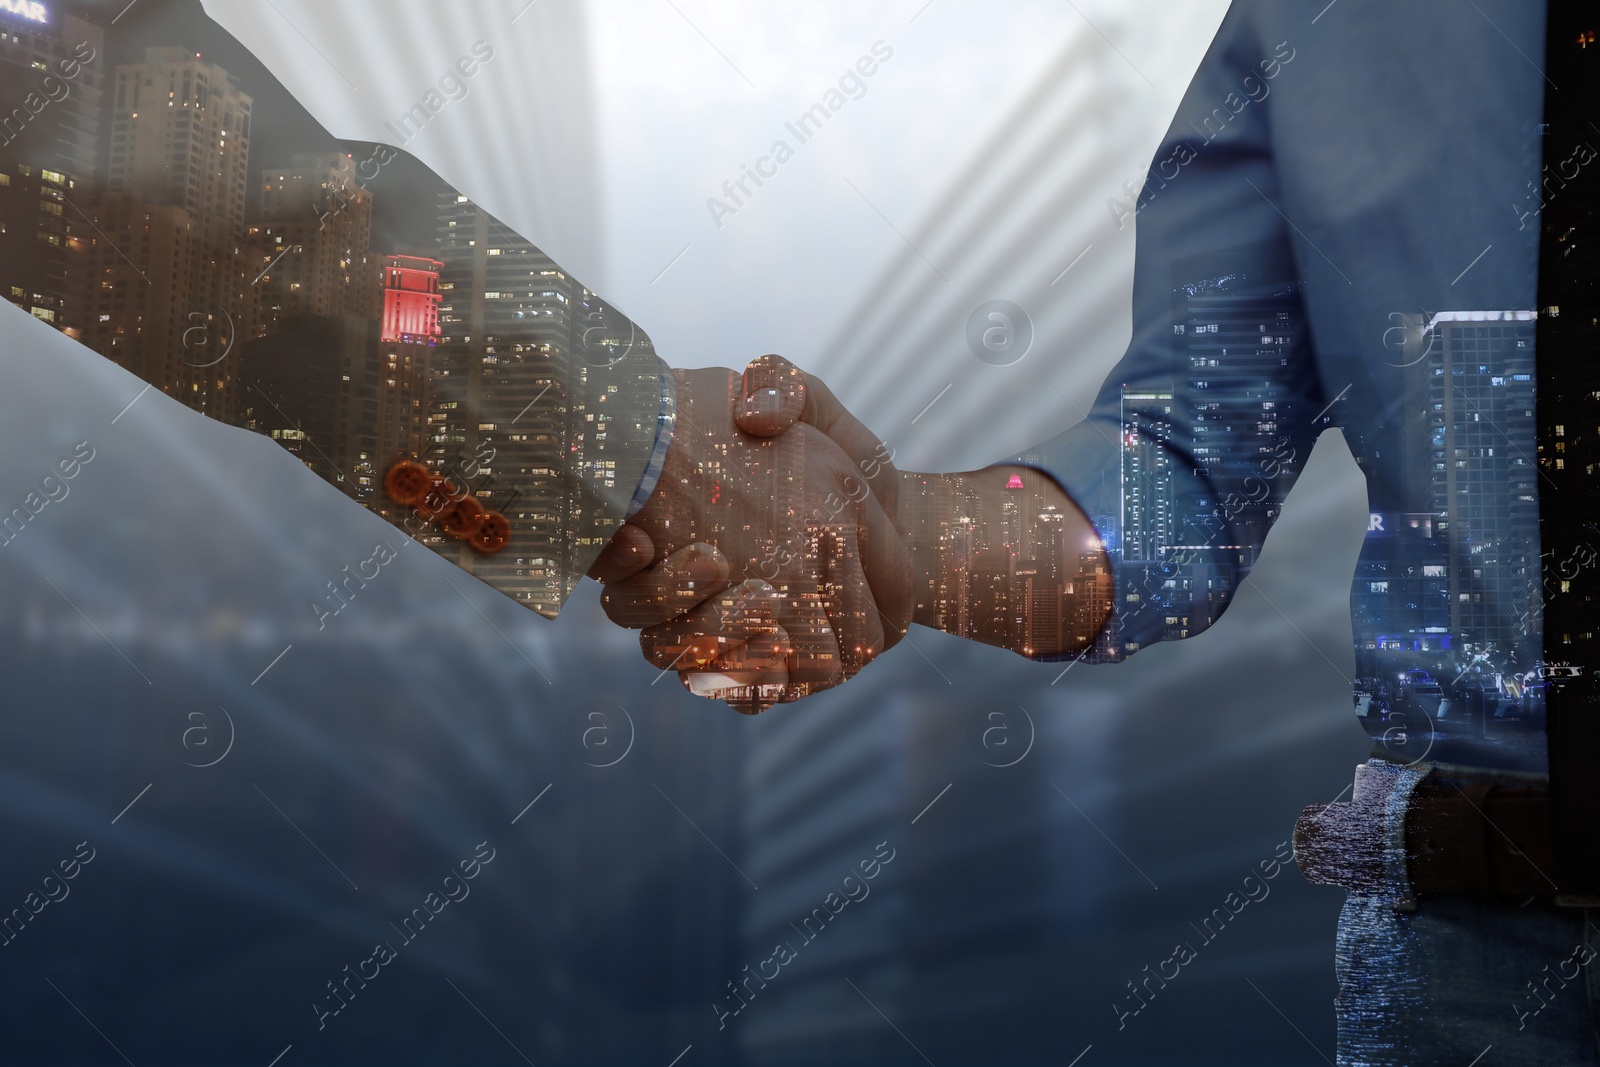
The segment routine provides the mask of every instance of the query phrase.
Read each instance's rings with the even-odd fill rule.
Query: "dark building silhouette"
[[[1551,75],[1572,90],[1551,93],[1546,101],[1545,165],[1539,189],[1531,189],[1524,203],[1538,213],[1542,230],[1537,334],[1540,353],[1555,352],[1561,360],[1559,381],[1545,376],[1538,405],[1537,454],[1540,490],[1562,500],[1591,502],[1600,491],[1600,161],[1596,160],[1600,106],[1592,91],[1600,55],[1591,32],[1552,50],[1547,58]],[[1600,569],[1593,561],[1600,548],[1600,532],[1591,524],[1581,531],[1547,530],[1544,557],[1543,631],[1552,657],[1593,666],[1600,627],[1595,624],[1600,604]]]
[[[281,317],[296,314],[378,316],[380,296],[377,265],[371,252],[373,194],[357,179],[354,160],[348,152],[294,153],[286,163],[263,168],[259,184],[260,202],[253,221],[245,228],[242,253],[249,273],[244,335],[261,336]]]
[[[381,366],[375,322],[354,316],[293,315],[283,318],[271,335],[242,343],[238,353],[238,379],[241,389],[240,424],[268,436],[298,457],[307,467],[354,498],[372,501],[374,486],[356,481],[357,464],[373,467],[378,453],[378,402]]]
[[[81,338],[86,316],[83,235],[90,230],[79,210],[95,179],[102,116],[103,30],[98,24],[69,11],[39,12],[28,6],[28,14],[0,7],[0,100],[6,110],[0,113],[0,296],[74,337]]]

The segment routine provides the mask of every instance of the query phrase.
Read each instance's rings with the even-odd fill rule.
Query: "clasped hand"
[[[751,714],[843,683],[901,640],[913,621],[1044,660],[1079,651],[1094,641],[1110,609],[1110,566],[1090,521],[1052,478],[1033,467],[1005,464],[953,475],[897,472],[889,449],[840,405],[825,385],[778,356],[762,356],[740,376],[727,369],[676,371],[678,417],[660,481],[645,506],[621,527],[589,573],[606,585],[601,601],[610,620],[640,631],[644,656],[663,671],[675,670],[688,689]],[[966,587],[971,562],[983,558],[982,595]],[[952,596],[963,605],[986,595],[987,610],[951,610]],[[918,497],[911,521],[900,509],[902,494]]]
[[[640,631],[644,656],[662,670],[675,669],[687,687],[750,714],[842,683],[903,637],[912,619],[914,568],[908,545],[892,519],[899,484],[887,449],[826,392],[779,356],[756,359],[742,376],[725,369],[676,371],[677,423],[658,484],[645,506],[622,527],[589,573],[605,584],[601,603],[611,621]]]

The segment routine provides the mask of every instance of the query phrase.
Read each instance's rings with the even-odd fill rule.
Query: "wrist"
[[[905,538],[905,543],[912,560],[914,577],[913,622],[933,628],[943,628],[944,606],[955,593],[953,587],[955,546],[963,537],[963,529],[954,513],[955,482],[953,475],[903,471],[895,471],[898,481],[894,522]]]
[[[1109,605],[1105,557],[1091,523],[1053,479],[1034,468],[1008,464],[954,474],[901,473],[897,519],[917,570],[914,622],[1034,657],[1050,657],[1074,650],[1092,640],[1103,620],[1102,601]]]

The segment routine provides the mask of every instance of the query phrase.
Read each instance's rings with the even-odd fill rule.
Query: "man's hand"
[[[659,483],[646,505],[621,528],[589,573],[607,585],[601,601],[609,618],[625,627],[640,628],[644,656],[663,670],[675,669],[691,691],[725,700],[747,714],[839,684],[901,639],[911,619],[914,564],[884,505],[893,508],[899,479],[877,439],[841,410],[817,410],[804,377],[784,360],[763,356],[743,378],[726,369],[676,371],[678,422]],[[810,408],[815,422],[795,422]]]
[[[1001,463],[978,471],[937,474],[893,470],[890,451],[845,409],[824,383],[777,356],[763,356],[745,372],[749,400],[736,419],[742,431],[774,438],[798,423],[821,430],[872,475],[874,492],[905,537],[917,569],[914,622],[1040,659],[1053,659],[1081,651],[1096,639],[1110,611],[1111,574],[1103,546],[1090,521],[1051,477],[1031,467]]]

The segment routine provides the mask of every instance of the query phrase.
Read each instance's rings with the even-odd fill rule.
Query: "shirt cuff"
[[[661,405],[654,442],[639,484],[630,503],[624,518],[629,520],[643,508],[658,484],[675,427],[676,417],[676,401],[673,371],[662,361],[660,375],[660,397]]]

